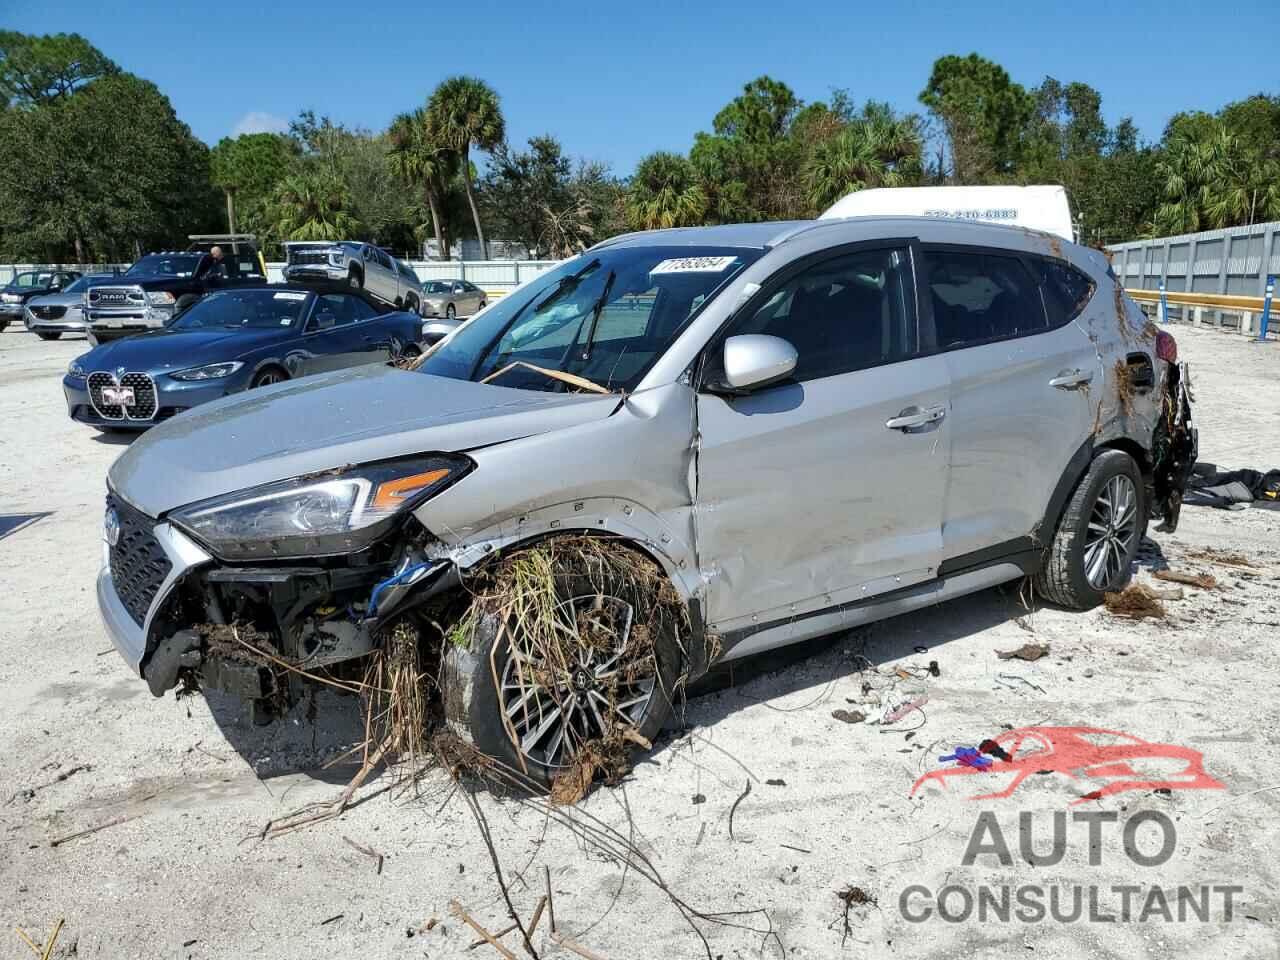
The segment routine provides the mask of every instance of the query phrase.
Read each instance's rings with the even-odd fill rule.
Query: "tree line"
[[[157,86],[124,70],[75,33],[35,36],[3,30],[0,46],[0,260],[78,262],[130,260],[143,250],[181,247],[188,233],[234,230],[259,234],[273,256],[282,240],[365,238],[402,253],[417,253],[426,241],[437,251],[452,251],[461,238],[477,240],[483,257],[490,238],[521,243],[533,256],[561,258],[624,230],[813,217],[850,191],[882,185],[1062,183],[1075,201],[1085,241],[1094,244],[1280,219],[1280,97],[1258,93],[1213,112],[1181,112],[1170,119],[1158,143],[1143,143],[1131,118],[1105,123],[1101,95],[1087,84],[1046,77],[1035,87],[1023,87],[997,64],[976,55],[939,57],[919,96],[922,112],[909,114],[836,88],[826,100],[805,103],[783,82],[765,75],[748,82],[683,153],[659,150],[643,158],[629,178],[617,177],[606,163],[572,158],[550,133],[511,145],[498,94],[479,77],[446,78],[416,109],[400,114],[382,132],[347,126],[303,109],[284,132],[244,134],[208,147],[193,135]]]

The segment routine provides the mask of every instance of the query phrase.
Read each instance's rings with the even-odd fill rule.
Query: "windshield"
[[[131,266],[125,274],[126,277],[149,276],[184,278],[192,277],[200,264],[203,254],[187,254],[185,255],[150,255],[144,257]]]
[[[430,294],[438,294],[451,292],[452,288],[452,283],[437,281],[433,281],[423,284],[423,291]]]
[[[63,288],[62,292],[68,294],[81,292],[92,283],[100,283],[113,279],[109,276],[82,276]]]
[[[567,378],[548,375],[548,370],[588,381],[610,392],[633,389],[654,360],[661,355],[693,316],[736,274],[761,255],[762,250],[678,246],[608,248],[570,260],[499,302],[465,326],[421,365],[423,372],[459,379],[490,381],[500,386],[552,391],[576,388]]]
[[[207,296],[176,317],[169,325],[169,329],[180,331],[203,330],[261,330],[293,327],[305,313],[311,294],[300,291],[255,289],[217,292]]]
[[[53,276],[49,273],[26,272],[18,275],[12,282],[15,287],[22,288],[30,288],[45,287],[49,285]]]

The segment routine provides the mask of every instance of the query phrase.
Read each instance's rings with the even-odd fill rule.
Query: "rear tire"
[[[411,297],[406,299],[405,306],[405,310],[414,315],[420,315],[420,310],[417,299]]]
[[[61,338],[61,332],[37,332],[37,336],[42,340],[47,341],[55,341]]]
[[[352,270],[349,275],[348,280],[349,287],[354,290],[363,290],[363,277],[358,271]]]
[[[1087,610],[1101,603],[1106,593],[1124,589],[1132,577],[1132,565],[1146,531],[1148,522],[1145,488],[1140,469],[1130,454],[1117,450],[1105,450],[1096,457],[1074,491],[1060,519],[1044,564],[1035,579],[1035,589],[1050,602],[1070,609]]]

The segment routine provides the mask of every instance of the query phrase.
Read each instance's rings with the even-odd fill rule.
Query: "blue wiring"
[[[389,587],[399,585],[407,582],[412,583],[416,578],[416,574],[432,569],[434,564],[425,562],[411,567],[375,585],[371,594],[365,619],[371,619],[377,616],[377,609],[378,599],[383,590]]]

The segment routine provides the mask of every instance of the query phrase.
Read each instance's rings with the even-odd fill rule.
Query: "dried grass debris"
[[[1146,588],[1139,584],[1131,584],[1122,591],[1104,593],[1104,604],[1107,611],[1115,616],[1135,620],[1140,620],[1146,618],[1163,619],[1168,615],[1164,605]]]
[[[1220,585],[1217,579],[1209,574],[1192,574],[1169,570],[1155,570],[1152,575],[1155,579],[1182,584],[1208,590],[1220,589]]]

